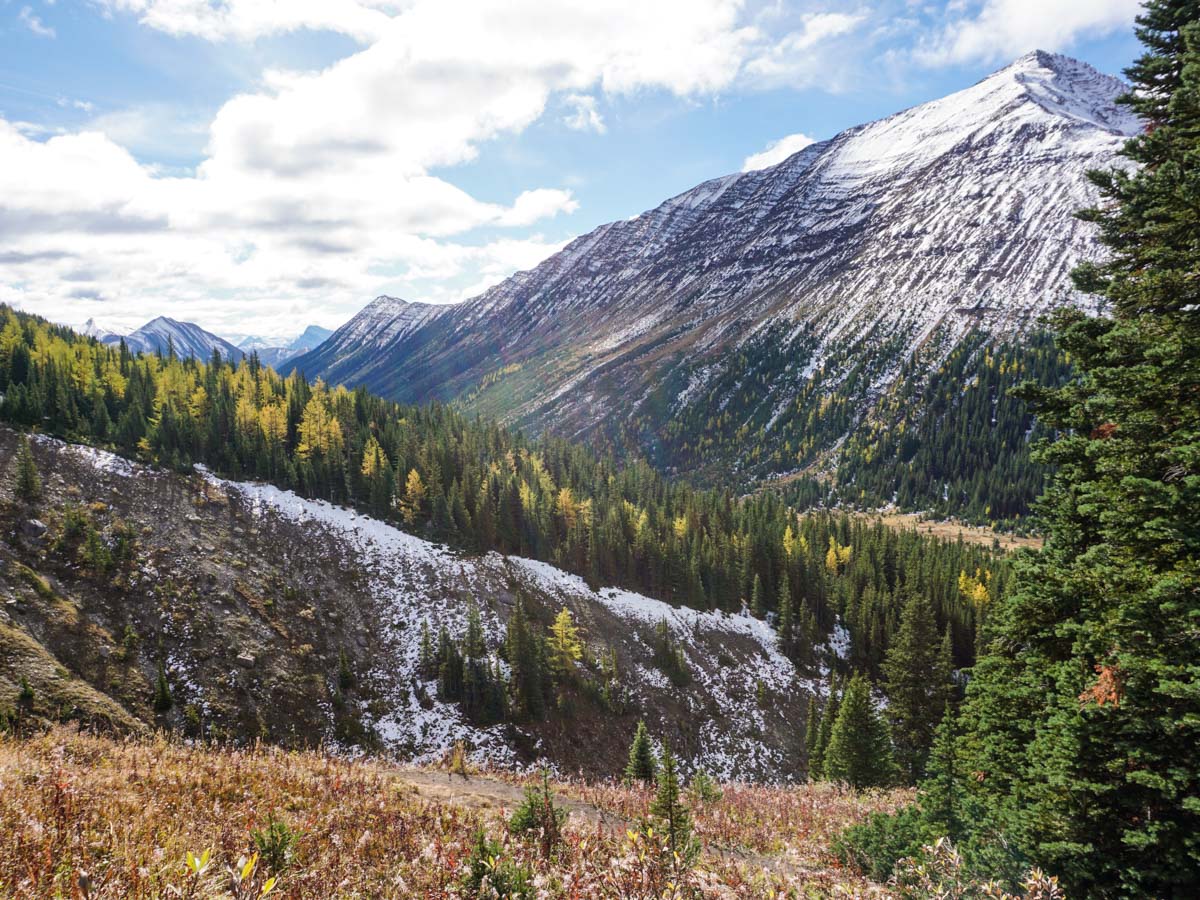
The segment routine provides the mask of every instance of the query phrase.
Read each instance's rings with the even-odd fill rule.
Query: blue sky
[[[788,149],[967,86],[1030,49],[1060,50],[1116,75],[1139,52],[1130,28],[1137,0],[865,0],[861,3],[712,0],[635,0],[481,3],[468,0],[292,0],[286,3],[195,0],[0,0],[0,299],[72,324],[89,319],[128,329],[159,313],[190,319],[224,335],[298,333],[309,321],[335,327],[379,292],[442,303],[471,295],[605,221],[632,216],[707,178],[733,172],[781,138]]]

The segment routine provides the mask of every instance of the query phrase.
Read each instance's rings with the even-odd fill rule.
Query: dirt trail
[[[407,770],[396,773],[396,778],[413,787],[417,796],[483,812],[513,811],[524,797],[524,787],[483,775],[472,775],[468,779],[439,772],[419,770]],[[556,793],[554,802],[569,812],[569,823],[577,827],[581,825],[593,827],[599,825],[609,829],[622,831],[629,826],[623,818],[587,803]]]

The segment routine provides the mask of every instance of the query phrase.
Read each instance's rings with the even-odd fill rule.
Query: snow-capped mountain
[[[93,338],[103,343],[119,341],[120,337],[124,335],[119,331],[96,322],[95,318],[89,318],[80,330],[80,333]]]
[[[215,350],[219,350],[224,359],[234,361],[240,360],[245,356],[244,352],[229,342],[189,322],[182,322],[160,315],[131,333],[125,336],[110,334],[101,338],[104,343],[117,344],[123,338],[131,352],[166,353],[171,346],[178,357],[195,357],[206,361]]]
[[[1072,215],[1097,199],[1086,170],[1115,164],[1118,150],[1140,124],[1113,101],[1126,89],[1121,82],[1065,56],[1036,51],[964,90],[812,145],[773,167],[710,180],[635,218],[600,226],[532,270],[516,274],[474,299],[448,309],[380,297],[297,365],[333,382],[360,383],[395,398],[468,397],[478,409],[521,423],[578,435],[635,423],[642,446],[652,448],[693,404],[713,404],[712,385],[755,377],[763,383],[761,402],[772,424],[815,377],[834,385],[854,371],[875,393],[884,390],[918,349],[929,350],[933,363],[970,332],[1011,336],[1056,304],[1088,302],[1074,292],[1067,274],[1079,261],[1097,254],[1094,229]],[[704,415],[724,413],[723,401]]]
[[[310,324],[303,332],[290,342],[283,342],[269,338],[251,335],[237,341],[238,348],[246,353],[257,352],[259,358],[262,363],[274,367],[280,367],[289,360],[318,346],[332,334],[333,330]]]

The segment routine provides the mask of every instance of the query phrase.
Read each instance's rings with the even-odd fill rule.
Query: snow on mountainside
[[[172,345],[177,356],[184,357],[195,357],[206,361],[214,350],[219,350],[226,360],[241,360],[245,355],[243,351],[229,342],[189,322],[182,322],[160,315],[123,338],[132,352],[166,353]],[[118,344],[123,336],[110,334],[100,339],[106,344]]]
[[[758,618],[681,608],[613,587],[593,590],[582,580],[545,563],[493,553],[472,555],[429,542],[365,515],[268,485],[224,480],[202,469],[194,477],[136,463],[95,448],[37,435],[32,448],[46,481],[42,507],[49,515],[68,505],[91,504],[138,534],[136,560],[127,577],[98,583],[76,565],[45,570],[60,598],[47,612],[78,608],[90,627],[75,629],[73,641],[39,624],[38,609],[10,557],[21,547],[0,543],[0,624],[23,628],[98,691],[146,716],[151,689],[122,693],[103,661],[132,624],[147,649],[145,676],[151,686],[161,664],[180,717],[187,710],[225,735],[272,735],[276,741],[299,737],[309,744],[367,734],[403,759],[436,760],[462,739],[480,760],[528,765],[542,759],[565,770],[608,776],[623,764],[634,725],[643,717],[659,737],[668,737],[689,768],[702,765],[721,777],[779,780],[800,775],[804,759],[796,738],[811,691],[823,690],[828,668],[802,672],[779,652],[775,632]],[[601,715],[583,699],[565,728],[561,718],[480,728],[465,718],[459,705],[439,701],[436,679],[424,679],[418,667],[423,623],[435,638],[442,627],[461,640],[471,601],[478,604],[490,654],[496,655],[518,595],[525,600],[527,615],[544,628],[564,605],[571,609],[589,649],[588,677],[598,677],[601,659],[616,664],[610,704]],[[664,621],[684,654],[691,681],[678,688],[654,665],[655,628]],[[356,687],[346,698],[330,694],[340,665],[352,669]],[[14,453],[19,435],[0,427],[0,455]],[[49,565],[33,547],[22,559],[29,566]],[[349,716],[365,730],[346,727]]]
[[[601,226],[529,272],[520,272],[471,301],[446,309],[380,298],[298,365],[333,382],[358,383],[403,400],[469,396],[478,409],[529,425],[582,435],[635,419],[653,441],[707,386],[744,377],[733,368],[735,351],[778,352],[781,368],[757,373],[769,395],[763,402],[781,411],[812,377],[835,385],[867,356],[880,356],[869,376],[871,391],[883,391],[916,349],[932,345],[947,350],[973,330],[1002,336],[1022,331],[1054,304],[1086,302],[1069,284],[1071,267],[1097,252],[1094,229],[1072,214],[1097,198],[1085,171],[1109,165],[1138,122],[1114,103],[1124,84],[1068,57],[1036,51],[963,91],[813,144],[774,167],[713,179],[633,219]]]
[[[410,687],[418,680],[419,622],[426,620],[434,633],[443,623],[455,636],[465,632],[467,608],[460,594],[486,598],[498,584],[519,585],[526,596],[543,596],[570,607],[588,634],[629,655],[632,665],[623,666],[628,693],[640,709],[652,708],[667,695],[674,695],[694,732],[684,744],[687,760],[722,777],[771,777],[794,766],[784,747],[768,735],[783,725],[780,706],[820,689],[821,678],[805,678],[778,649],[775,633],[767,623],[749,616],[703,613],[617,589],[591,590],[581,579],[541,562],[491,553],[481,557],[464,556],[401,531],[385,523],[323,501],[312,501],[268,485],[229,482],[209,476],[211,482],[247,503],[253,517],[278,516],[334,538],[365,575],[370,595],[380,604],[384,652],[369,677],[388,700],[372,724],[390,747],[415,749],[419,759],[436,759],[459,739],[479,748],[479,755],[497,762],[513,762],[517,756],[507,727],[476,728],[465,722],[456,706],[433,700],[424,707]],[[650,663],[654,626],[665,621],[683,648],[696,683],[676,690]],[[500,606],[483,609],[483,625],[490,643],[498,647],[504,633]],[[772,702],[760,705],[756,691],[759,682]],[[427,693],[435,696],[437,686],[430,681]]]

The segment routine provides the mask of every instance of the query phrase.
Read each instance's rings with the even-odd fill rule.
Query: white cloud
[[[387,27],[390,17],[386,11],[401,4],[361,2],[353,0],[225,0],[215,3],[210,0],[98,0],[107,11],[136,14],[142,24],[176,36],[192,36],[214,41],[227,39],[249,41],[266,36],[303,30],[337,32],[366,43],[376,40]]]
[[[820,51],[833,40],[853,33],[860,29],[869,18],[865,12],[823,12],[806,14],[800,17],[800,25],[766,48],[747,63],[746,72],[756,81],[767,87],[791,86],[800,87],[831,79],[833,75],[827,54]]]
[[[919,62],[930,66],[976,62],[991,63],[1010,60],[1034,49],[1054,51],[1065,49],[1079,39],[1129,29],[1141,8],[1142,0],[986,0],[979,2],[956,4],[956,10],[965,13],[947,24],[941,32],[917,48],[915,56]]]
[[[34,34],[40,37],[49,38],[56,38],[56,32],[54,28],[45,25],[29,6],[23,6],[18,13],[18,19]]]
[[[563,102],[594,132],[604,128],[594,98],[650,90],[694,98],[781,76],[800,51],[814,55],[823,41],[857,26],[855,16],[806,16],[781,46],[746,18],[741,0],[616,0],[599,6],[591,0],[509,0],[503,4],[465,0],[416,0],[394,5],[335,0],[257,3],[240,0],[106,0],[112,11],[133,11],[148,27],[215,40],[243,40],[302,28],[340,31],[367,45],[319,72],[266,71],[257,88],[226,101],[206,128],[195,174],[169,176],[134,159],[165,153],[172,142],[198,140],[195,123],[148,108],[109,112],[74,134],[33,135],[0,119],[0,288],[6,298],[63,320],[80,322],[91,316],[131,327],[159,312],[182,316],[225,332],[281,331],[318,309],[324,324],[335,324],[381,290],[426,300],[455,299],[554,253],[561,243],[538,236],[496,236],[495,229],[526,228],[578,206],[568,189],[535,186],[509,198],[476,197],[453,184],[447,169],[474,158],[489,140],[521,131]]]
[[[795,133],[770,143],[761,151],[745,158],[741,171],[746,172],[765,168],[775,165],[814,143],[814,139],[802,133]]]
[[[592,131],[599,134],[605,133],[606,127],[602,117],[598,111],[596,98],[590,95],[582,94],[570,94],[565,97],[565,102],[573,108],[572,113],[562,119],[569,129],[580,131]]]

